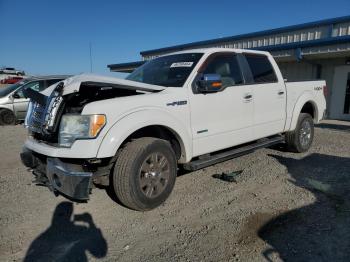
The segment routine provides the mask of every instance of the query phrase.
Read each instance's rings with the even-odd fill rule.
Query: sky
[[[269,0],[230,1],[226,0],[207,1],[175,0],[171,1],[133,0],[126,1],[100,0],[91,1],[87,0],[0,0],[0,66],[16,67],[25,71],[30,74],[76,74],[90,71],[90,42],[92,53],[92,72],[97,74],[110,75],[117,75],[108,71],[107,64],[128,62],[141,60],[140,51],[164,47],[179,44],[252,32],[336,17],[350,15],[350,0],[305,0],[301,1]]]

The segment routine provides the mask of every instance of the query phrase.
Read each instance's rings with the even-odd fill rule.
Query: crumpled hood
[[[128,89],[133,90],[137,90],[149,92],[160,91],[165,89],[165,87],[156,85],[147,84],[139,82],[123,79],[112,77],[102,76],[90,74],[82,74],[74,76],[68,78],[63,81],[64,85],[63,94],[61,95],[66,95],[71,93],[78,92],[82,84],[87,85],[92,85],[96,86],[96,85]],[[57,85],[58,84],[54,84],[42,92],[43,95],[49,96]]]

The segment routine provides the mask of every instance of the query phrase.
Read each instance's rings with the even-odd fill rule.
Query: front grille
[[[36,102],[31,102],[30,108],[28,112],[28,122],[27,124],[30,131],[37,133],[42,133],[43,131],[43,127],[45,124],[45,118],[46,112],[45,114],[46,106],[47,105],[42,105]]]
[[[32,99],[28,109],[26,124],[30,131],[44,136],[45,137],[49,137],[55,133],[57,126],[58,120],[57,118],[61,109],[62,109],[64,105],[62,96],[61,95],[63,88],[63,84],[62,82],[58,84],[49,97],[42,98],[39,100]]]

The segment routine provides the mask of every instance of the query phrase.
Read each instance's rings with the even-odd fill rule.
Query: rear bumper
[[[93,185],[92,180],[93,172],[84,172],[79,165],[75,165],[63,162],[57,158],[47,157],[46,160],[39,157],[30,150],[26,148],[24,148],[21,154],[21,159],[24,165],[32,169],[36,179],[36,183],[47,186],[55,193],[59,193],[73,200],[83,201],[88,199]]]

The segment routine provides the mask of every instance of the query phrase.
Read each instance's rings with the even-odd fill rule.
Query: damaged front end
[[[42,156],[24,148],[21,154],[21,158],[24,165],[31,169],[35,179],[33,182],[38,185],[47,186],[50,190],[56,194],[60,193],[65,196],[73,200],[83,201],[89,199],[89,195],[93,186],[93,172],[87,172],[83,171],[82,166],[78,164],[68,163],[70,162],[64,162],[58,158],[53,158]]]
[[[62,137],[66,138],[70,131],[74,129],[74,123],[72,128],[63,128],[59,126],[66,122],[61,119],[86,117],[82,113],[85,106],[92,102],[119,97],[138,95],[150,92],[158,92],[163,89],[159,87],[142,87],[140,83],[116,79],[104,81],[103,77],[99,78],[84,76],[77,76],[59,83],[45,94],[29,89],[24,91],[26,97],[31,99],[26,118],[25,125],[29,132],[29,140],[32,146],[30,148],[24,147],[21,156],[23,164],[31,170],[35,177],[34,183],[48,187],[56,194],[61,194],[72,200],[83,201],[88,200],[92,189],[96,183],[105,186],[109,184],[109,175],[113,166],[114,161],[113,157],[100,159],[92,158],[80,158],[79,153],[80,149],[75,148],[75,154],[72,153],[71,145],[74,143],[74,139],[68,143],[62,143]],[[89,137],[85,140],[93,139],[99,135],[98,129],[94,137]],[[45,146],[46,150],[37,150],[37,148]],[[59,154],[63,148],[66,153],[63,155]],[[134,83],[140,86],[133,86]],[[51,153],[56,150],[58,153]]]

